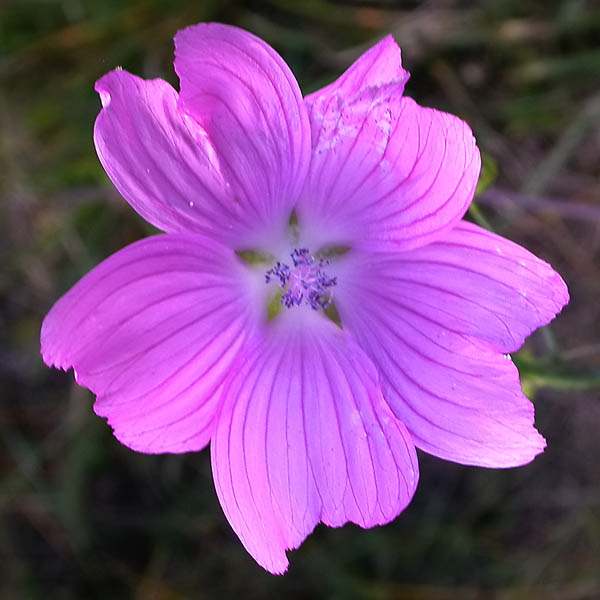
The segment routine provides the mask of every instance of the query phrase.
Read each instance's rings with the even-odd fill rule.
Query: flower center
[[[284,291],[281,295],[281,304],[287,308],[295,306],[308,305],[314,310],[326,309],[331,305],[333,297],[332,289],[337,283],[337,277],[331,277],[324,271],[324,267],[330,263],[327,259],[313,257],[307,248],[294,249],[290,255],[292,262],[292,266],[279,261],[265,273],[265,283],[277,282]]]

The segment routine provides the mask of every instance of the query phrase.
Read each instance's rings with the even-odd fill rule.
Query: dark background
[[[179,0],[20,0],[3,2],[0,8],[0,598],[241,598],[600,599],[600,5],[582,0],[542,1],[328,2],[324,0],[187,1]],[[72,376],[43,367],[38,352],[40,319],[55,300],[86,271],[115,250],[151,232],[149,227],[121,200],[104,175],[92,146],[92,125],[100,106],[92,85],[101,74],[118,65],[146,77],[160,76],[174,82],[171,38],[177,29],[204,19],[239,24],[268,40],[287,60],[307,92],[329,81],[386,31],[395,34],[412,77],[406,92],[422,103],[458,113],[472,125],[484,154],[484,170],[473,218],[522,243],[555,266],[568,282],[573,301],[551,327],[534,335],[517,357],[525,388],[536,404],[538,425],[550,448],[529,467],[504,471],[466,468],[421,455],[421,481],[414,503],[393,525],[364,532],[351,525],[337,531],[320,527],[291,558],[292,567],[284,578],[267,575],[250,559],[226,523],[213,490],[207,452],[182,456],[142,456],[117,444],[104,422],[92,415],[90,393],[73,385]]]

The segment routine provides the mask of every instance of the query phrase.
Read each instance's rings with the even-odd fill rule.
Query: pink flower
[[[119,441],[137,451],[151,453],[198,451],[210,443],[215,486],[227,518],[250,554],[267,570],[281,574],[287,567],[286,549],[297,548],[320,521],[334,528],[350,521],[366,528],[393,520],[410,502],[419,478],[415,446],[442,458],[470,465],[508,467],[528,463],[546,444],[534,427],[534,408],[521,391],[517,371],[507,353],[517,350],[532,331],[551,320],[569,299],[565,285],[551,267],[514,243],[461,220],[473,196],[480,168],[480,156],[469,127],[457,117],[420,106],[402,93],[409,74],[401,66],[399,46],[389,36],[368,51],[334,83],[304,98],[289,68],[272,48],[246,31],[218,24],[199,24],[177,33],[175,67],[181,82],[180,95],[163,80],[146,81],[119,69],[108,73],[95,84],[103,104],[93,135],[101,163],[118,190],[142,217],[165,232],[130,245],[98,265],[57,302],[44,321],[40,338],[46,364],[74,371],[77,382],[96,393],[95,413],[107,419]]]

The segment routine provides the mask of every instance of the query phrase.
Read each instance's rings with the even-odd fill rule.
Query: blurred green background
[[[167,600],[185,598],[242,598],[591,599],[600,598],[600,30],[600,4],[581,0],[547,1],[516,0],[402,2],[398,1],[244,0],[3,0],[0,7],[0,598],[127,598]],[[178,28],[205,19],[242,25],[271,42],[291,65],[306,92],[328,82],[381,35],[392,31],[403,48],[404,62],[413,75],[406,92],[422,103],[458,113],[472,125],[484,154],[484,169],[472,218],[525,245],[561,271],[570,286],[572,302],[551,328],[534,334],[517,358],[526,390],[536,404],[538,426],[548,440],[549,450],[526,468],[503,471],[466,468],[421,455],[421,483],[413,504],[393,525],[364,532],[352,526],[336,530],[320,527],[293,556],[287,576],[271,577],[253,563],[226,523],[212,488],[208,452],[181,456],[144,456],[130,452],[115,441],[105,423],[91,414],[91,395],[73,384],[71,375],[44,368],[38,354],[38,331],[45,310],[79,277],[109,253],[151,232],[109,184],[93,151],[92,126],[100,105],[92,83],[117,64],[146,77],[161,76],[174,83],[171,36]]]

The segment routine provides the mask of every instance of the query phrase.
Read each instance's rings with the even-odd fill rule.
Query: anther
[[[314,310],[325,309],[332,303],[332,289],[337,283],[337,278],[329,276],[323,269],[330,263],[327,259],[313,257],[307,248],[299,248],[293,250],[290,255],[293,264],[292,268],[286,263],[278,262],[265,273],[265,283],[277,282],[284,292],[281,296],[281,304],[287,308],[306,304]]]

